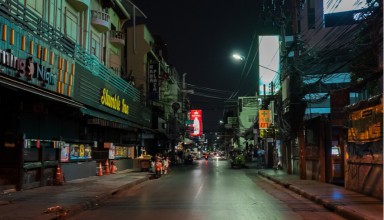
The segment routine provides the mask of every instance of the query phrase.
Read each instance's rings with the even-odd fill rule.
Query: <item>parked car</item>
[[[230,152],[230,154],[231,160],[230,158],[231,168],[237,167],[242,168],[244,168],[246,165],[246,158],[244,154],[241,150],[234,150]]]

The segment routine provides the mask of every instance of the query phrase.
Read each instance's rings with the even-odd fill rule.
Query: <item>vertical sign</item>
[[[267,129],[269,126],[271,122],[271,111],[269,110],[259,110],[259,129]]]
[[[201,136],[202,134],[202,110],[191,110],[190,113],[190,120],[193,121],[191,127],[192,125],[193,129],[191,132],[191,136]]]
[[[152,100],[159,100],[159,63],[150,63],[148,67],[148,91],[149,99]]]

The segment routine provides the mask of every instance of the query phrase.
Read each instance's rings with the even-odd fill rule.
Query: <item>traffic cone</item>
[[[105,175],[111,174],[110,173],[110,168],[108,159],[107,158],[105,165]]]
[[[114,161],[111,161],[111,168],[110,173],[112,174],[116,174],[117,167],[116,166],[114,163]]]
[[[63,174],[61,170],[61,168],[58,164],[56,171],[55,181],[55,185],[63,185],[64,183],[64,178]]]
[[[103,176],[103,172],[101,162],[99,164],[97,176]]]

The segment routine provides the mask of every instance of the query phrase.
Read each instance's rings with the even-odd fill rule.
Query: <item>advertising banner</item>
[[[66,145],[65,143],[63,147],[62,145],[61,152],[61,162],[69,162],[70,158],[70,145],[66,143]]]
[[[383,104],[382,104],[358,110],[350,113],[349,118],[351,125],[348,129],[348,142],[358,142],[362,143],[373,142],[382,140],[383,136]]]
[[[92,159],[91,152],[92,152],[91,147],[89,144],[69,144],[70,148],[70,160],[83,160]]]
[[[191,110],[190,113],[190,120],[194,121],[193,122],[191,126],[193,127],[193,132],[192,130],[190,136],[201,136],[202,134],[202,110]]]
[[[116,146],[115,147],[115,159],[122,158],[127,158],[128,156],[128,147]]]
[[[259,129],[266,129],[270,126],[271,120],[271,111],[269,110],[259,110]]]

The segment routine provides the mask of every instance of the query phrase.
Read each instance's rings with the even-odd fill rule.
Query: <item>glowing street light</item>
[[[241,61],[245,59],[245,57],[236,53],[231,56],[236,60],[241,60]]]

